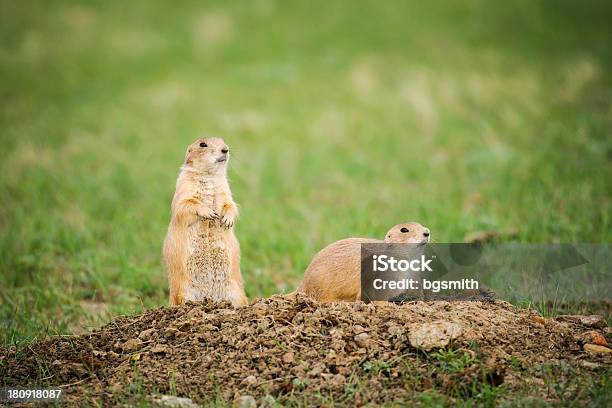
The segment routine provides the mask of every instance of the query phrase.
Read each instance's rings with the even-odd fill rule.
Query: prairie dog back
[[[338,301],[354,301],[361,300],[361,244],[368,243],[425,243],[429,241],[430,233],[429,229],[416,222],[410,222],[396,225],[388,231],[383,240],[368,238],[349,238],[337,241],[327,246],[315,255],[304,273],[303,281],[296,291],[303,293],[317,300],[325,302]]]

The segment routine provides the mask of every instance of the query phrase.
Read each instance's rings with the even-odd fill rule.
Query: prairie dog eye
[[[207,144],[203,142],[198,145],[201,147],[207,147]]]
[[[409,229],[405,227],[404,227],[399,230],[403,233],[408,233],[409,231]]]

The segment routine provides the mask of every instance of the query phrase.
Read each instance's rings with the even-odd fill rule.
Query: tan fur
[[[387,232],[383,241],[369,238],[349,238],[338,241],[329,245],[316,254],[305,272],[303,281],[296,291],[303,293],[314,299],[325,302],[338,301],[352,301],[361,300],[361,243],[420,243],[429,241],[429,230],[418,223],[412,222],[396,225]],[[402,232],[403,228],[407,232]]]
[[[168,273],[170,289],[170,305],[180,305],[187,301],[195,301],[211,298],[215,300],[228,300],[235,306],[247,305],[248,301],[244,292],[240,268],[240,253],[239,244],[233,232],[233,226],[238,214],[238,207],[233,201],[226,174],[230,154],[221,152],[228,149],[222,138],[199,138],[188,147],[184,163],[178,177],[172,205],[171,218],[164,244],[163,253]],[[199,146],[204,143],[206,147]]]

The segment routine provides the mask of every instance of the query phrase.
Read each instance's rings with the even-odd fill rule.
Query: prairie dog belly
[[[184,292],[185,300],[200,301],[209,298],[216,300],[228,299],[230,291],[229,285],[230,267],[231,269],[230,254],[222,234],[222,228],[217,220],[200,220],[189,227],[189,252],[187,260],[187,272],[189,279]]]

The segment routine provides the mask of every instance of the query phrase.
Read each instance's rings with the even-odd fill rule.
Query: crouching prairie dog
[[[233,226],[238,216],[238,208],[232,197],[227,178],[227,166],[229,158],[229,149],[223,139],[215,137],[198,138],[188,148],[176,184],[176,188],[172,203],[171,218],[164,244],[163,253],[168,273],[170,290],[170,305],[180,305],[187,301],[197,301],[209,298],[216,300],[229,300],[234,307],[249,304],[244,291],[240,268],[240,253],[239,244],[233,232]]]
[[[361,243],[429,243],[430,235],[429,229],[416,222],[410,222],[396,225],[389,230],[382,241],[369,238],[348,238],[330,244],[316,254],[306,270],[301,284],[295,292],[303,293],[314,299],[324,302],[341,301],[354,301],[361,300]]]

